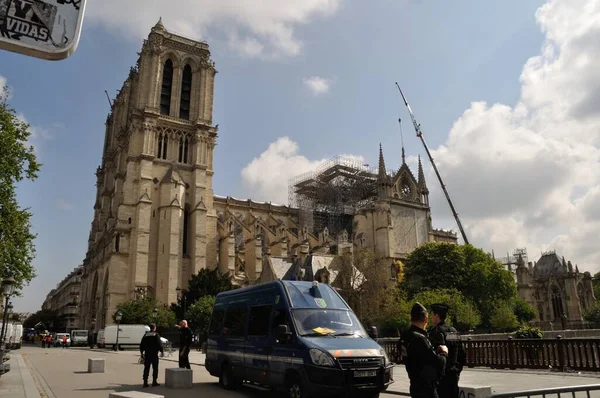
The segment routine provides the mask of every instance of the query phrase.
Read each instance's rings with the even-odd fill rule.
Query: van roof
[[[253,296],[251,303],[257,305],[264,305],[277,303],[281,294],[284,294],[288,299],[291,308],[338,309],[349,309],[348,305],[330,285],[307,281],[280,281],[275,281],[243,288],[231,290],[217,294],[217,306],[221,306],[229,302],[236,302],[240,304],[247,301],[244,296]]]

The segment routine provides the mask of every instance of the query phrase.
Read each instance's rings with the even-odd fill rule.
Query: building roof
[[[534,268],[534,275],[535,279],[540,279],[544,280],[548,279],[552,276],[564,275],[568,273],[568,267],[566,262],[562,256],[562,258],[557,255],[555,251],[543,253],[539,260],[537,262]]]

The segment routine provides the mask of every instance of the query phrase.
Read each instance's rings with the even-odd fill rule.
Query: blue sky
[[[534,15],[544,1],[455,2],[311,0],[306,3],[324,3],[322,12],[299,10],[297,21],[286,19],[285,12],[261,15],[248,8],[221,11],[217,1],[178,0],[197,5],[199,15],[205,2],[214,21],[163,5],[149,7],[125,26],[127,15],[112,19],[107,17],[115,2],[110,0],[102,7],[89,3],[80,44],[75,54],[63,61],[49,62],[1,51],[0,72],[13,90],[12,105],[29,121],[35,132],[34,142],[43,167],[37,182],[22,184],[19,191],[21,203],[32,208],[37,239],[37,277],[15,302],[17,311],[36,311],[51,288],[84,259],[95,196],[95,168],[100,164],[105,120],[109,108],[104,89],[113,97],[135,61],[144,37],[162,14],[166,29],[208,40],[218,69],[214,119],[221,127],[215,155],[214,193],[277,202],[286,201],[288,171],[275,175],[264,172],[273,153],[291,165],[313,168],[314,162],[340,154],[362,155],[367,163],[376,165],[379,141],[383,146],[388,168],[398,167],[401,158],[397,117],[402,116],[406,151],[410,155],[424,155],[393,82],[398,81],[407,95],[432,149],[446,167],[441,169],[448,177],[449,189],[456,194],[458,210],[465,213],[467,227],[478,246],[503,252],[524,245],[540,250],[555,246],[591,265],[594,254],[565,241],[568,224],[560,231],[546,229],[539,218],[547,219],[539,202],[521,207],[518,200],[504,213],[470,211],[482,203],[474,195],[462,196],[478,167],[456,159],[469,137],[459,138],[482,120],[499,121],[490,113],[507,109],[471,107],[473,101],[508,104],[511,123],[498,123],[514,133],[520,124],[537,137],[547,137],[545,128],[536,129],[534,115],[542,106],[531,85],[519,80],[528,58],[540,55],[545,38]],[[543,173],[511,187],[511,176],[493,173],[494,181],[481,175],[475,178],[496,187],[506,186],[507,197],[523,197],[534,178],[545,179]],[[434,225],[457,229],[430,173],[429,184],[434,193]],[[280,24],[295,38],[291,45],[275,45]],[[321,77],[326,83],[321,93],[314,93],[305,82],[312,77]],[[567,197],[573,206],[595,187],[577,185],[579,194]],[[250,37],[253,43],[265,43],[262,53],[238,40]],[[503,151],[498,147],[481,145],[478,157],[487,158],[486,151]],[[491,144],[507,145],[507,152],[520,145],[513,142],[495,142]],[[530,111],[527,117],[518,114],[522,101]],[[543,199],[551,202],[555,191],[543,192]],[[251,174],[262,170],[262,181]],[[592,151],[598,144],[588,143]]]

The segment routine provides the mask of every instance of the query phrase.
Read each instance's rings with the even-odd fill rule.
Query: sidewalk
[[[18,351],[11,351],[10,354],[11,359],[9,361],[11,370],[0,377],[0,397],[21,398],[40,398],[41,396],[34,380],[21,355]]]

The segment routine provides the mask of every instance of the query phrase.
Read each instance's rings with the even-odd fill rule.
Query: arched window
[[[179,162],[182,163],[188,163],[189,151],[189,137],[186,135],[182,135],[179,140]]]
[[[169,115],[170,113],[171,98],[173,78],[173,63],[169,58],[165,63],[163,68],[162,85],[161,90],[160,113],[163,115]]]
[[[563,309],[563,305],[561,293],[559,288],[555,285],[553,285],[551,291],[552,308],[553,312],[554,319],[560,319],[564,312]]]
[[[168,137],[166,133],[162,132],[158,134],[157,141],[158,139],[157,146],[157,158],[162,159],[167,159]]]
[[[120,248],[120,234],[116,234],[115,241],[115,252],[119,252]]]
[[[190,65],[186,65],[183,71],[182,79],[180,107],[179,118],[189,120],[190,114],[191,93],[192,81],[192,70]]]
[[[184,211],[183,218],[183,230],[182,249],[182,253],[184,256],[188,255],[189,247],[189,219],[190,217],[189,208],[186,204]]]

